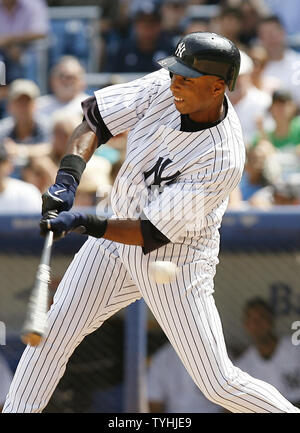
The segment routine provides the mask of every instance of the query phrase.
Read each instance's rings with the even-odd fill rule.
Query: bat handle
[[[46,236],[45,239],[43,250],[41,258],[41,263],[48,265],[49,265],[50,261],[51,254],[51,250],[53,243],[53,232],[51,231],[49,231]]]

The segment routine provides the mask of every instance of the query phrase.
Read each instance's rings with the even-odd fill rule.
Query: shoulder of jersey
[[[169,73],[165,68],[164,70],[163,68],[159,70],[151,73],[144,76],[143,79],[148,81],[148,80],[153,82],[159,85],[163,85],[167,83],[169,84],[170,82],[170,77]]]

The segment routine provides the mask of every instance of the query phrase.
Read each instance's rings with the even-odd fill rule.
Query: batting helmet
[[[224,79],[230,91],[234,90],[236,80],[238,76],[240,67],[240,54],[239,50],[234,43],[224,37],[214,33],[202,32],[195,32],[187,35],[182,38],[177,45],[174,55],[158,60],[158,64],[172,73],[191,78],[195,78],[207,75],[213,75]]]

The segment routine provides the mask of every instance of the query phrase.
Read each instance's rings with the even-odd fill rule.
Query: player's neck
[[[194,122],[206,124],[212,124],[221,120],[224,118],[225,110],[224,104],[223,103],[224,99],[222,100],[221,100],[219,104],[207,109],[204,111],[192,113],[188,115],[190,119]]]

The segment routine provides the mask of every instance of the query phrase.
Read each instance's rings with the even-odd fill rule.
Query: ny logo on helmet
[[[185,44],[186,43],[182,42],[177,46],[177,48],[175,52],[175,56],[182,58],[184,53],[186,50]]]

